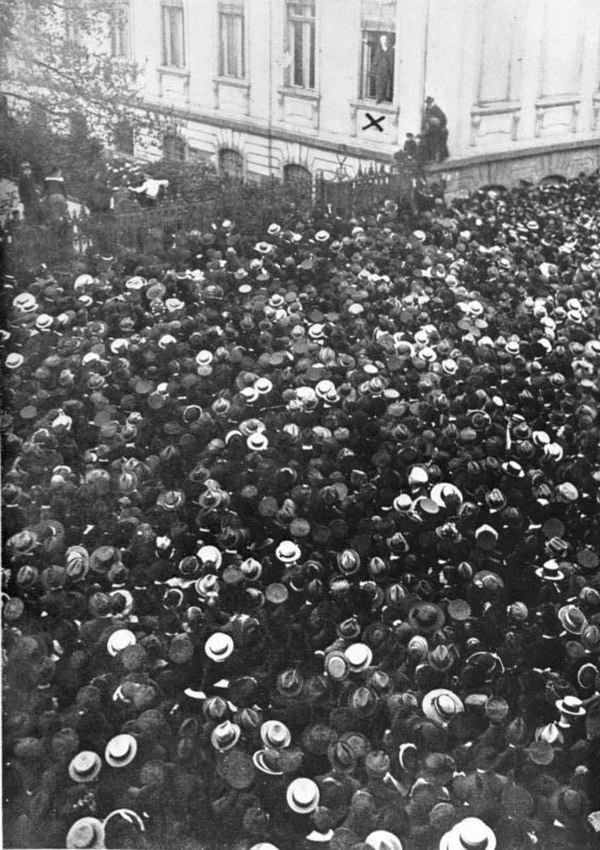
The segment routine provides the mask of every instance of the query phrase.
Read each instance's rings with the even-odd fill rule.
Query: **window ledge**
[[[358,99],[350,103],[351,107],[356,110],[360,109],[365,110],[375,110],[380,114],[390,115],[397,117],[399,113],[399,106],[397,106],[392,103],[384,101],[378,103],[373,99]]]
[[[520,111],[522,107],[520,103],[515,101],[497,101],[499,102],[482,103],[472,107],[471,110],[471,115],[483,115],[503,114]]]
[[[243,78],[239,78],[224,76],[217,76],[213,78],[214,84],[219,85],[224,85],[242,89],[250,90],[250,83],[247,79]]]
[[[178,76],[184,78],[190,78],[190,73],[189,69],[172,66],[159,66],[157,70],[160,75],[169,75]]]
[[[294,97],[318,103],[322,96],[315,90],[299,88],[288,86],[278,88],[278,93],[281,98],[286,97]]]
[[[536,101],[536,108],[549,108],[577,104],[581,102],[581,97],[577,94],[564,94],[566,95],[550,96],[539,97]]]

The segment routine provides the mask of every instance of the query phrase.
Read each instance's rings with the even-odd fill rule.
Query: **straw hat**
[[[68,768],[71,779],[76,782],[86,783],[94,781],[99,774],[102,766],[102,762],[100,757],[96,752],[90,751],[80,751],[71,761]]]
[[[105,832],[103,824],[99,819],[92,817],[84,817],[74,822],[71,826],[66,837],[66,846],[67,850],[93,850],[93,848],[105,848]]]
[[[131,763],[136,756],[138,744],[136,738],[130,734],[119,734],[111,739],[106,745],[105,754],[105,761],[112,767],[124,767]]]
[[[127,629],[118,629],[110,635],[107,641],[107,651],[111,656],[115,656],[124,649],[135,644],[136,640],[134,633]]]
[[[281,768],[281,751],[269,748],[265,748],[254,753],[252,759],[255,767],[263,773],[274,776],[283,775],[283,771]]]
[[[349,664],[351,672],[359,672],[367,668],[371,665],[373,658],[373,653],[371,649],[367,644],[358,642],[351,645],[346,648],[344,653]]]
[[[566,716],[568,719],[584,716],[586,712],[581,700],[575,696],[568,695],[563,698],[556,701],[555,704],[561,714]]]
[[[291,732],[285,724],[279,721],[273,720],[267,720],[261,725],[260,732],[261,739],[267,748],[279,750],[290,746],[291,742]]]
[[[294,542],[289,540],[282,540],[276,549],[276,557],[283,563],[289,564],[294,563],[300,559],[301,555],[300,547]]]
[[[564,629],[572,634],[580,635],[587,624],[587,620],[584,614],[578,607],[572,604],[568,604],[561,607],[558,612],[558,617]]]
[[[214,632],[207,640],[204,647],[206,655],[212,660],[218,663],[224,662],[232,653],[234,648],[234,642],[230,635],[220,632]]]
[[[342,681],[348,677],[350,666],[349,661],[345,653],[335,650],[330,652],[325,656],[324,665],[324,669],[329,678],[335,681]]]
[[[241,728],[236,723],[226,720],[214,728],[211,734],[211,742],[213,747],[220,752],[226,752],[234,747],[237,743],[241,735]]]
[[[464,706],[460,698],[450,690],[441,688],[430,691],[423,699],[422,710],[426,717],[438,726],[445,727],[454,716],[464,711]]]
[[[286,794],[287,803],[292,811],[302,814],[308,814],[316,809],[319,804],[320,795],[318,786],[315,782],[307,778],[301,777],[294,780],[288,787]]]
[[[560,565],[555,559],[549,559],[540,567],[535,570],[536,575],[546,581],[551,581],[556,582],[564,580],[566,574],[561,570]]]
[[[364,843],[375,850],[403,850],[403,846],[399,838],[393,833],[387,830],[380,829],[372,832],[366,837]]]
[[[497,843],[495,834],[480,818],[468,817],[458,823],[440,839],[439,850],[495,850]]]

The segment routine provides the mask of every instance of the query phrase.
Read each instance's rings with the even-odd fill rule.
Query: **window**
[[[519,35],[517,21],[519,11],[518,0],[503,0],[502,7],[492,0],[487,0],[481,8],[483,25],[482,29],[481,60],[478,97],[479,105],[507,102],[513,99],[518,88],[516,75],[519,69],[517,45]]]
[[[362,41],[361,80],[360,95],[361,99],[374,99],[378,102],[393,102],[394,73],[394,54],[395,36],[393,32],[386,32],[374,30],[363,30]]]
[[[295,164],[288,164],[284,166],[284,185],[292,191],[292,193],[300,198],[310,198],[312,190],[312,177],[310,171],[305,167]]]
[[[114,129],[113,138],[115,148],[120,152],[132,156],[134,153],[134,131],[128,120],[121,120],[116,125]]]
[[[184,12],[181,0],[169,0],[161,4],[162,26],[162,67],[170,67],[181,68],[185,66],[184,27]]]
[[[111,56],[115,58],[128,58],[130,55],[130,16],[128,4],[117,0],[113,8],[110,20],[110,44]]]
[[[219,6],[219,74],[221,76],[240,79],[245,77],[244,26],[244,13],[243,0],[237,0],[237,2],[222,2]]]
[[[219,151],[219,172],[224,175],[234,180],[242,180],[244,167],[243,156],[236,151],[228,149],[223,149]]]
[[[285,85],[308,89],[315,89],[315,3],[311,0],[300,0],[300,2],[287,2],[287,29],[286,50],[288,61],[287,65]]]
[[[394,93],[395,41],[396,17],[396,0],[362,0],[361,17],[361,30],[362,34],[361,45],[359,98],[368,100],[372,99],[378,102],[392,102]]]
[[[187,147],[186,142],[175,130],[168,130],[163,137],[163,158],[169,160],[182,162],[186,160]]]

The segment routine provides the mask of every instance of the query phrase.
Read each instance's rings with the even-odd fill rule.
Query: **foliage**
[[[0,50],[4,92],[15,94],[24,102],[33,103],[51,119],[57,122],[72,120],[73,116],[84,116],[89,126],[93,126],[95,135],[102,136],[109,134],[116,121],[125,117],[135,120],[136,110],[139,105],[140,74],[136,66],[120,57],[113,57],[108,49],[111,30],[125,24],[123,0],[0,0]]]
[[[42,184],[43,179],[54,165],[60,165],[64,171],[69,194],[79,197],[83,196],[91,175],[101,167],[103,146],[99,139],[89,135],[84,126],[74,127],[69,134],[59,134],[43,122],[32,120],[19,121],[13,117],[9,120],[4,120],[0,129],[0,174],[17,180],[20,170],[20,164],[24,161],[28,161],[32,164],[33,176],[38,184]]]

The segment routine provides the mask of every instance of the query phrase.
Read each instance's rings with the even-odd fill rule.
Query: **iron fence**
[[[35,268],[42,263],[53,264],[90,253],[113,255],[124,250],[142,252],[161,243],[172,244],[177,235],[195,230],[207,233],[215,222],[230,218],[235,222],[237,231],[249,239],[262,239],[269,223],[276,221],[285,227],[293,227],[303,218],[317,211],[340,216],[358,215],[374,211],[384,200],[411,201],[414,174],[410,168],[387,169],[383,168],[359,172],[354,179],[326,179],[319,176],[312,185],[282,183],[274,179],[261,184],[234,182],[223,185],[209,197],[200,198],[194,202],[160,203],[153,207],[139,207],[124,211],[83,213],[64,223],[58,231],[47,224],[33,225],[18,221],[8,227],[5,239],[10,270],[14,273]]]

